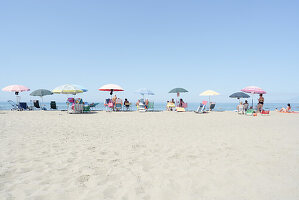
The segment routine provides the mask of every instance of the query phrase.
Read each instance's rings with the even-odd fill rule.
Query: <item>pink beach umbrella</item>
[[[113,92],[116,91],[124,91],[124,90],[121,86],[114,84],[106,84],[108,85],[103,85],[100,89],[99,87],[99,91],[110,91],[110,95],[112,96]]]
[[[30,89],[25,86],[21,85],[11,85],[9,86],[8,86],[2,89],[2,91],[13,92],[15,92],[17,102],[18,104],[20,99],[18,95],[20,93],[18,92],[30,91]]]
[[[252,107],[253,105],[253,95],[256,94],[267,94],[265,93],[267,92],[262,89],[256,86],[249,86],[247,87],[242,89],[241,91],[243,92],[252,94]]]

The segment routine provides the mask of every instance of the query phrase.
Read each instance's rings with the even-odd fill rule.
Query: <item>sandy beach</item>
[[[181,199],[226,200],[280,200],[284,199],[291,200],[299,199],[299,114],[285,114],[272,112],[270,116],[241,116],[232,112],[218,112],[201,115],[193,113],[160,112],[154,113],[123,112],[117,113],[97,112],[89,114],[75,114],[71,115],[61,111],[30,111],[24,112],[0,111],[0,199],[34,199],[38,200],[49,199],[113,199],[128,200],[132,199],[157,200]]]

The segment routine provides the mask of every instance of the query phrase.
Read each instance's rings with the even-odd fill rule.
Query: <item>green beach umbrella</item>
[[[33,96],[37,96],[41,97],[42,101],[42,106],[43,104],[43,96],[51,95],[54,94],[50,91],[45,89],[39,89],[34,91],[29,95]]]
[[[188,92],[186,89],[182,88],[175,88],[170,91],[168,92],[171,93],[184,93]]]
[[[29,95],[33,96],[37,96],[41,97],[49,95],[50,95],[54,94],[50,91],[45,89],[39,89],[34,91]]]
[[[176,93],[177,94],[177,98],[179,98],[181,92],[182,93],[186,93],[189,91],[183,88],[175,88],[171,90],[170,89],[169,93]]]

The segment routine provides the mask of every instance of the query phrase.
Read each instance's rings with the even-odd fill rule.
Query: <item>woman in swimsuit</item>
[[[264,103],[264,99],[263,94],[260,94],[260,98],[258,99],[259,103],[258,104],[257,111],[258,113],[262,111]]]
[[[287,108],[283,108],[279,111],[282,112],[291,112],[291,105],[289,104],[287,104]]]

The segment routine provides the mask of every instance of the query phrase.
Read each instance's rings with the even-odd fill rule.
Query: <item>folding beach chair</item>
[[[145,112],[146,111],[145,106],[145,104],[144,99],[140,99],[139,101],[139,105],[137,107],[138,111],[143,112]]]
[[[208,110],[212,111],[215,107],[216,103],[212,102],[210,104],[210,109]]]
[[[115,105],[115,110],[117,111],[121,111],[122,109],[122,101],[119,97],[117,100],[116,98]]]
[[[39,104],[39,100],[33,100],[33,104],[35,108],[40,109],[41,108]]]
[[[57,109],[56,102],[55,101],[51,101],[50,104],[50,109],[56,110]]]
[[[110,107],[111,111],[112,110],[114,106],[111,99],[107,98],[109,99],[105,99],[104,105],[106,109],[106,111],[108,111]]]
[[[195,112],[195,113],[200,114],[207,113],[205,110],[207,102],[208,101],[203,101]]]
[[[154,102],[149,102],[148,105],[148,111],[154,111]]]
[[[90,109],[94,108],[98,105],[100,104],[98,103],[92,103],[90,104],[89,105]]]
[[[244,116],[245,112],[245,109],[243,105],[239,105],[238,108],[237,112],[238,110],[238,114],[243,114]]]
[[[129,102],[125,103],[124,105],[126,109],[126,111],[129,111],[131,108],[131,103],[127,103]]]
[[[20,102],[19,105],[19,110],[27,110],[28,108],[28,106],[26,102]]]
[[[246,115],[253,116],[253,115],[255,112],[256,111],[252,109],[248,109],[245,113]]]
[[[12,100],[8,100],[8,103],[12,106],[11,110],[19,110],[19,108],[17,104],[13,101]]]

